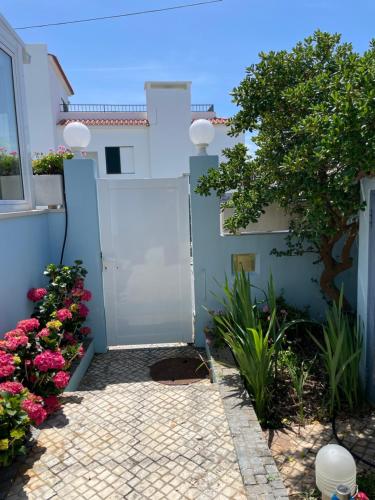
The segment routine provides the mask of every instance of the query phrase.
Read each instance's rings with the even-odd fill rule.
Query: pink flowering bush
[[[38,302],[42,300],[47,293],[47,290],[44,288],[33,288],[28,291],[27,296],[28,299],[34,302]]]
[[[42,399],[29,392],[20,382],[12,381],[0,382],[0,466],[5,466],[10,464],[17,455],[25,453],[26,450],[24,444],[28,432],[30,424],[39,425],[43,422],[47,415]]]
[[[60,408],[58,397],[69,384],[72,363],[84,355],[83,340],[91,333],[91,329],[83,325],[90,310],[85,303],[92,299],[91,292],[84,287],[84,282],[87,272],[82,266],[82,262],[78,261],[72,266],[47,266],[45,273],[49,280],[48,286],[44,288],[31,288],[26,295],[34,304],[34,311],[31,318],[20,320],[15,329],[6,333],[0,343],[0,466],[9,464],[17,454],[22,452],[26,435],[30,424],[40,425],[47,416]]]

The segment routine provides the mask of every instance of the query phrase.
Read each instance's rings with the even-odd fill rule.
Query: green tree
[[[372,41],[369,50],[362,54],[356,53],[350,43],[341,43],[341,35],[316,31],[314,35],[297,44],[293,49],[260,54],[260,61],[248,68],[244,79],[232,93],[233,101],[240,109],[231,121],[230,136],[249,131],[257,148],[252,156],[244,145],[240,144],[224,151],[227,161],[201,178],[197,190],[201,195],[209,195],[212,189],[219,197],[231,189],[235,191],[225,206],[234,208],[234,213],[225,225],[233,231],[257,220],[269,204],[277,203],[291,216],[290,231],[287,236],[285,250],[274,249],[273,253],[280,255],[301,255],[307,252],[316,253],[323,267],[320,279],[320,287],[328,299],[338,301],[340,295],[334,281],[338,275],[352,266],[351,250],[358,233],[358,212],[365,207],[360,200],[359,180],[375,171],[375,45]],[[333,255],[333,250],[338,241],[342,242],[339,256]]]

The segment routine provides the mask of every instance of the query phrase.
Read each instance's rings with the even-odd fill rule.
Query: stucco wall
[[[27,110],[29,123],[31,154],[40,153],[46,153],[51,148],[55,148],[56,122],[51,107],[52,99],[56,99],[51,95],[49,62],[47,52],[47,46],[44,44],[34,44],[26,46],[31,58],[31,63],[24,66],[26,97]]]
[[[42,286],[44,282],[43,273],[45,266],[51,262],[57,262],[59,253],[59,241],[62,235],[58,232],[63,226],[63,213],[48,213],[44,212],[37,215],[20,216],[8,218],[0,218],[0,274],[1,278],[0,295],[0,337],[7,331],[13,328],[19,320],[29,316],[32,310],[32,305],[26,296],[27,291],[32,287]],[[51,227],[55,228],[51,235],[50,231]]]
[[[300,308],[309,307],[310,316],[320,320],[324,318],[326,303],[321,294],[319,286],[315,281],[320,277],[321,266],[313,263],[316,257],[309,254],[299,257],[277,257],[269,254],[273,248],[285,249],[285,233],[255,234],[232,236],[221,236],[220,231],[220,201],[214,196],[202,197],[195,193],[195,187],[200,176],[207,172],[207,168],[215,168],[219,162],[216,156],[196,157],[191,158],[190,164],[192,231],[195,292],[195,332],[197,345],[203,345],[203,330],[210,320],[207,310],[220,310],[221,306],[212,293],[220,294],[221,290],[217,283],[223,283],[226,275],[232,280],[232,254],[241,253],[256,253],[256,269],[250,276],[253,284],[262,289],[266,288],[270,273],[272,273],[277,293],[283,292],[286,301]],[[347,295],[354,307],[356,303],[356,261],[351,269],[339,278],[344,281]],[[254,292],[260,297],[262,292]]]

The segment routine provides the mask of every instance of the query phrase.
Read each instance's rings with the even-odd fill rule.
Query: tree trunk
[[[341,273],[351,268],[352,266],[353,260],[351,256],[351,250],[357,235],[358,229],[358,224],[355,222],[346,227],[346,230],[336,234],[335,236],[329,239],[325,237],[322,241],[320,248],[320,255],[324,268],[320,277],[320,285],[323,292],[327,299],[338,303],[340,295],[340,291],[335,284],[335,278]],[[335,259],[332,254],[336,244],[341,238],[347,236],[342,248],[339,260]],[[349,311],[351,307],[344,294],[344,308]]]

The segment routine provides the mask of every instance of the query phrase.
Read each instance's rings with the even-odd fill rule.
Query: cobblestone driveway
[[[36,446],[22,468],[9,494],[8,499],[104,499],[227,499],[246,499],[233,445],[217,386],[205,381],[186,386],[166,386],[150,381],[148,366],[163,358],[197,353],[190,347],[156,348],[115,349],[95,358],[80,387],[80,391],[65,396],[63,411],[50,418],[42,429]]]

